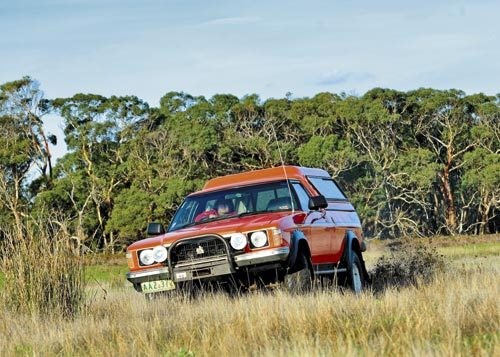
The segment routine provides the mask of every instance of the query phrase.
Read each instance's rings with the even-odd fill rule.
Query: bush
[[[28,224],[25,228],[22,241],[18,239],[16,235],[6,232],[0,254],[1,268],[4,274],[4,286],[2,290],[2,297],[5,305],[10,309],[16,312],[41,315],[56,314],[71,318],[79,311],[84,302],[85,285],[84,274],[84,267],[82,259],[75,255],[70,244],[70,240],[65,231],[59,227],[50,226],[39,224]]]
[[[379,292],[384,290],[389,287],[402,287],[411,285],[415,285],[420,282],[427,283],[431,281],[438,272],[442,272],[445,267],[445,261],[443,256],[437,253],[435,249],[427,246],[422,243],[413,243],[409,241],[397,241],[389,245],[390,250],[389,254],[380,257],[371,273],[372,287],[374,291]]]

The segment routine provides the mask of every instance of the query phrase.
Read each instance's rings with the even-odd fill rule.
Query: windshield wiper
[[[189,227],[201,224],[203,224],[218,221],[230,218],[238,217],[235,215],[222,215],[224,216],[220,216],[211,218],[206,218],[199,221],[197,221],[189,223],[182,227],[181,228]]]
[[[201,222],[191,222],[179,227],[176,227],[175,230],[177,230],[190,227],[194,226],[200,223],[203,223]]]

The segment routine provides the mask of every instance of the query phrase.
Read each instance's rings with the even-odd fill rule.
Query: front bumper
[[[168,279],[173,280],[175,283],[196,280],[216,278],[229,275],[235,273],[240,268],[250,267],[275,263],[284,263],[288,257],[289,253],[289,247],[281,247],[277,248],[267,249],[259,251],[241,254],[233,257],[234,264],[226,257],[222,257],[189,263],[179,264],[172,268],[172,273],[168,267],[157,268],[135,272],[130,272],[126,275],[128,280],[135,285],[145,282]]]

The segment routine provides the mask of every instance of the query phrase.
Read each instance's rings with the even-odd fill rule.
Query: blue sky
[[[426,0],[411,2],[387,0],[373,1],[350,0],[268,1],[209,0],[0,0],[0,84],[27,75],[40,81],[46,98],[71,96],[79,92],[109,95],[136,95],[154,106],[158,105],[160,97],[168,91],[180,91],[208,97],[216,93],[230,93],[240,96],[256,92],[262,99],[284,97],[288,91],[295,97],[311,96],[324,91],[361,94],[374,87],[385,87],[402,90],[429,87],[440,89],[457,88],[469,94],[479,92],[494,94],[500,92],[500,1]]]

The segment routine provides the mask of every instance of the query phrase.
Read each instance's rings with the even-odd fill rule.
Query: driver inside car
[[[231,200],[227,199],[220,199],[216,204],[214,209],[210,209],[203,212],[199,214],[195,217],[195,223],[200,221],[218,217],[231,215],[235,213],[234,210],[234,206]]]

